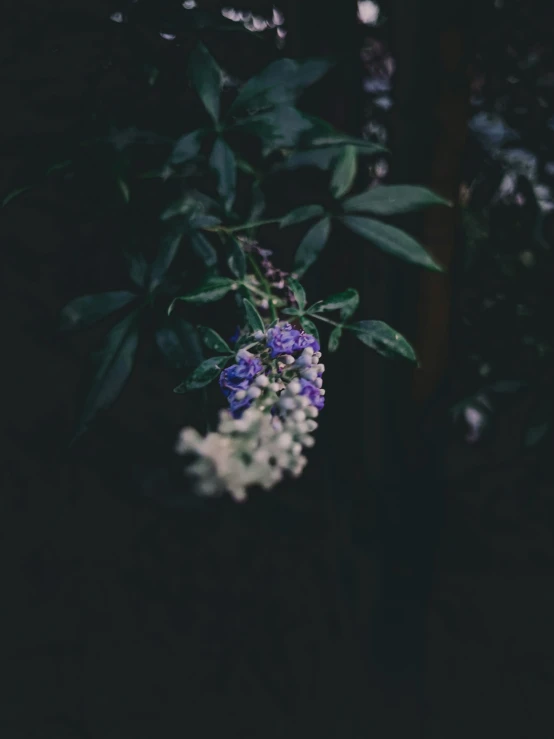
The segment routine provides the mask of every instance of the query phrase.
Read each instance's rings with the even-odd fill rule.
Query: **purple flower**
[[[249,357],[242,357],[237,364],[232,365],[223,370],[219,379],[219,384],[227,398],[232,392],[240,389],[247,390],[250,385],[252,380],[264,369],[261,360],[254,356]]]
[[[282,354],[289,354],[293,352],[301,350],[309,346],[313,347],[314,351],[319,351],[319,344],[315,338],[311,335],[294,329],[290,323],[281,323],[268,330],[267,335],[267,344],[271,351],[272,358]]]
[[[312,347],[315,353],[320,351],[320,347],[319,343],[316,338],[312,335],[304,332],[301,332],[297,342],[296,350],[302,350],[305,348]]]
[[[236,400],[236,392],[232,392],[228,398],[230,409],[234,417],[236,418],[241,416],[243,410],[250,406],[254,399],[247,395],[240,400]]]
[[[302,396],[306,396],[309,400],[311,405],[315,406],[320,411],[324,405],[324,397],[316,386],[305,378],[300,378],[301,389],[300,394]]]

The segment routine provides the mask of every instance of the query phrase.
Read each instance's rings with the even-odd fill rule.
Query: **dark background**
[[[47,187],[1,211],[3,352],[2,527],[2,735],[10,739],[213,736],[224,730],[229,736],[415,737],[461,739],[470,736],[549,737],[553,671],[552,486],[550,466],[532,452],[522,452],[518,436],[528,397],[505,413],[496,435],[469,449],[449,423],[448,411],[456,382],[456,262],[461,249],[457,208],[406,222],[451,270],[448,278],[422,274],[352,249],[337,249],[325,256],[314,279],[318,290],[350,283],[364,290],[363,307],[368,316],[386,319],[415,341],[424,367],[415,377],[351,347],[327,363],[328,406],[306,474],[300,481],[238,506],[227,500],[206,503],[187,499],[186,509],[166,503],[180,491],[180,470],[169,450],[183,417],[165,370],[148,364],[135,373],[113,411],[70,453],[64,446],[83,392],[83,375],[94,335],[63,340],[54,333],[59,310],[73,295],[121,286],[112,268],[113,225]],[[2,11],[2,192],[26,182],[27,168],[65,138],[81,134],[87,105],[117,96],[130,82],[101,72],[116,43],[104,20],[115,9],[108,3],[85,9],[72,1],[49,6],[26,2]],[[489,16],[466,4],[399,0],[388,5],[393,29],[390,40],[397,64],[392,140],[394,181],[427,183],[447,198],[457,198],[467,119],[468,61],[479,38],[471,29],[476,19],[485,29]],[[289,55],[339,54],[339,68],[305,104],[343,129],[357,134],[362,123],[355,2],[327,9],[311,1],[288,7]]]

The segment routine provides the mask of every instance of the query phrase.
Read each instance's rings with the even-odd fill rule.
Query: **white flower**
[[[287,388],[287,393],[291,395],[296,395],[300,393],[301,389],[301,385],[299,381],[297,380],[292,380],[289,384]]]
[[[249,487],[256,486],[269,490],[284,477],[285,473],[295,476],[300,475],[307,461],[302,448],[314,446],[315,441],[311,434],[317,427],[318,409],[311,404],[314,400],[313,388],[309,393],[305,380],[314,384],[323,396],[321,374],[325,368],[320,361],[321,353],[308,346],[297,359],[288,354],[272,362],[264,359],[267,371],[253,379],[248,389],[235,392],[235,400],[252,399],[252,404],[237,419],[227,410],[220,413],[218,428],[204,437],[193,429],[185,429],[180,433],[176,446],[177,453],[194,455],[194,459],[187,469],[187,473],[193,478],[196,492],[208,496],[220,495],[227,490],[236,501],[245,500]],[[249,360],[257,356],[244,348],[237,353],[237,359]]]
[[[306,379],[312,382],[316,380],[318,375],[316,370],[315,368],[311,368],[309,369],[305,369],[300,372],[301,376]]]

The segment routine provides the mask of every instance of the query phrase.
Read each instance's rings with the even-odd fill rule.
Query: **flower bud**
[[[294,442],[291,448],[291,451],[292,455],[296,457],[300,455],[302,451],[302,445],[298,442]]]
[[[280,448],[285,450],[290,448],[293,442],[292,436],[289,432],[285,431],[277,438],[277,443]]]
[[[264,339],[265,338],[265,334],[263,331],[259,330],[256,330],[253,335],[256,340],[260,341]]]
[[[314,385],[318,388],[322,388],[323,382],[321,378],[319,377],[317,377],[314,382]]]
[[[294,363],[295,362],[295,358],[293,356],[289,355],[285,355],[283,358],[283,362],[284,361],[286,365],[290,365]]]
[[[261,388],[267,387],[269,384],[269,380],[266,375],[260,375],[256,377],[255,381],[254,381],[257,386]]]
[[[325,395],[326,391],[326,390],[322,388],[321,390],[320,388],[320,392],[319,390],[320,395]]]
[[[306,435],[302,437],[301,442],[305,447],[310,448],[314,446],[315,445],[315,441],[313,437],[308,435]]]
[[[297,395],[301,390],[301,385],[299,381],[297,380],[292,380],[289,384],[287,389],[289,394],[292,395]]]
[[[297,403],[298,407],[303,409],[307,408],[310,404],[310,403],[309,399],[305,396],[297,396]]]
[[[240,360],[247,360],[251,359],[255,356],[254,355],[246,349],[244,348],[243,348],[238,351],[236,357]]]
[[[309,368],[311,369],[306,369],[301,371],[301,376],[309,381],[313,382],[313,381],[317,379],[317,371],[313,368]]]
[[[309,419],[305,421],[305,424],[308,431],[308,432],[312,432],[318,428],[318,424],[315,420]]]
[[[289,397],[285,397],[280,400],[280,403],[281,407],[285,410],[294,410],[296,405],[295,402],[294,398]]]
[[[279,383],[275,382],[270,384],[270,389],[275,392],[279,392],[281,390],[281,386]]]
[[[252,385],[247,391],[247,395],[252,398],[257,398],[261,395],[261,391],[262,392],[260,388],[255,386],[256,385]]]
[[[239,401],[244,399],[246,396],[246,391],[241,389],[242,390],[238,390],[235,394],[235,399]]]
[[[256,462],[264,464],[268,462],[269,456],[269,452],[263,448],[259,448],[253,453],[253,458]]]
[[[319,413],[318,409],[314,406],[310,406],[306,408],[306,415],[310,418],[316,418],[319,414]]]
[[[274,430],[278,433],[282,432],[283,427],[283,423],[282,422],[279,418],[275,417],[273,417],[271,421],[272,426]]]
[[[320,375],[325,371],[325,365],[323,364],[318,364],[315,368],[319,376]]]
[[[304,411],[299,409],[295,410],[292,414],[292,418],[297,422],[304,422],[306,419],[306,415]]]

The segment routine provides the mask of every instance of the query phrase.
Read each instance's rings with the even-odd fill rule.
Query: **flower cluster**
[[[316,443],[310,433],[317,428],[316,418],[323,407],[325,391],[322,387],[322,375],[324,371],[318,342],[314,336],[298,330],[288,323],[278,323],[264,332],[255,332],[251,346],[238,350],[236,363],[222,371],[219,382],[231,409],[221,411],[217,430],[204,437],[188,427],[181,432],[176,451],[181,454],[194,454],[196,458],[187,470],[195,479],[197,492],[204,495],[216,495],[228,490],[235,500],[244,500],[248,486],[258,485],[268,490],[280,480],[286,472],[298,477],[307,462],[302,450]]]

